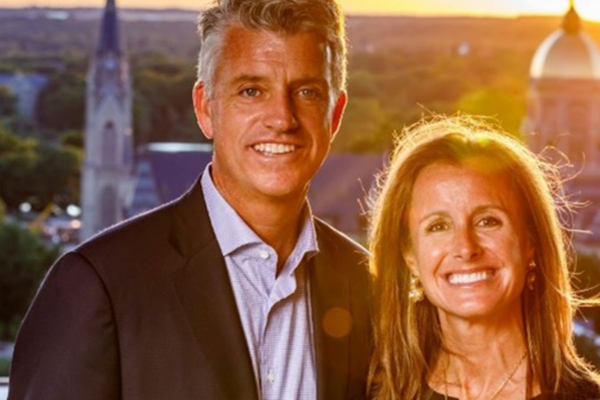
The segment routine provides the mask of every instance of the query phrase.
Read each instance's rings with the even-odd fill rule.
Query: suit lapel
[[[178,270],[173,277],[173,285],[185,314],[197,341],[209,364],[222,394],[221,398],[234,399],[257,399],[257,388],[251,361],[225,263],[210,223],[199,180],[194,187],[178,201],[175,219],[171,235],[171,242],[187,261],[184,267]]]
[[[318,400],[334,400],[346,398],[349,360],[349,329],[350,317],[349,278],[339,267],[339,259],[336,263],[334,246],[317,226],[320,253],[311,260],[309,271],[316,355]]]

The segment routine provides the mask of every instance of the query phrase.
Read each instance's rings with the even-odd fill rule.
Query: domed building
[[[529,107],[525,127],[530,147],[536,152],[540,152],[549,146],[553,146],[565,154],[578,170],[582,169],[582,175],[600,175],[600,51],[591,38],[582,31],[580,18],[571,0],[571,5],[563,20],[562,27],[547,37],[537,50],[533,58],[530,69]]]
[[[600,239],[597,235],[600,231],[600,50],[591,38],[582,31],[581,21],[571,0],[570,8],[564,17],[562,27],[547,37],[537,50],[531,63],[528,114],[525,121],[524,128],[529,146],[535,153],[544,153],[550,160],[566,162],[560,153],[564,154],[573,165],[568,174],[577,178],[568,180],[566,189],[569,200],[585,203],[590,206],[579,209],[573,222],[578,230],[592,232],[593,234],[576,234],[573,239],[578,252],[600,256]],[[553,147],[561,152],[545,151],[549,147]]]

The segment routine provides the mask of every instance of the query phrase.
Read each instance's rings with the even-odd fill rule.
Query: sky
[[[425,0],[339,0],[346,14],[379,15],[459,15],[482,16],[504,16],[508,17],[528,14],[545,15],[562,15],[568,8],[570,0]],[[211,0],[117,0],[117,6],[129,8],[180,8],[198,10],[210,4]],[[0,7],[25,7],[29,6],[50,7],[102,7],[105,0],[0,0]],[[595,21],[600,21],[600,0],[575,0],[576,6],[581,16],[585,19]]]

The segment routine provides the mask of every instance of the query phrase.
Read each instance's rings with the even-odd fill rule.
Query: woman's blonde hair
[[[570,240],[562,226],[559,210],[561,184],[556,168],[538,158],[516,139],[492,127],[486,120],[463,116],[450,117],[435,117],[407,128],[399,138],[389,166],[383,178],[379,195],[373,206],[370,239],[371,260],[370,267],[375,277],[374,290],[374,355],[369,376],[370,396],[379,399],[413,400],[423,398],[429,373],[435,365],[442,348],[442,335],[436,308],[426,300],[416,303],[409,300],[410,272],[403,255],[411,244],[407,221],[414,184],[420,172],[429,165],[436,163],[481,167],[481,163],[471,163],[474,159],[487,161],[485,165],[507,176],[523,207],[527,235],[535,251],[536,275],[533,290],[525,289],[522,294],[522,301],[525,335],[529,353],[529,371],[539,383],[543,393],[554,393],[565,390],[576,390],[581,378],[596,380],[595,374],[577,354],[572,341],[572,317],[578,305],[582,303],[574,294],[571,287],[568,267],[570,260]]]

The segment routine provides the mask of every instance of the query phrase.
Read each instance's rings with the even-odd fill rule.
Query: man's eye
[[[501,225],[501,221],[498,218],[489,216],[488,217],[484,217],[480,219],[477,223],[478,226],[483,227],[495,227]]]
[[[301,89],[299,93],[302,96],[300,97],[309,98],[314,98],[318,96],[319,94],[316,90],[307,88],[303,88],[305,89]]]
[[[241,91],[241,94],[246,97],[256,97],[260,95],[260,90],[256,88],[246,88]]]

